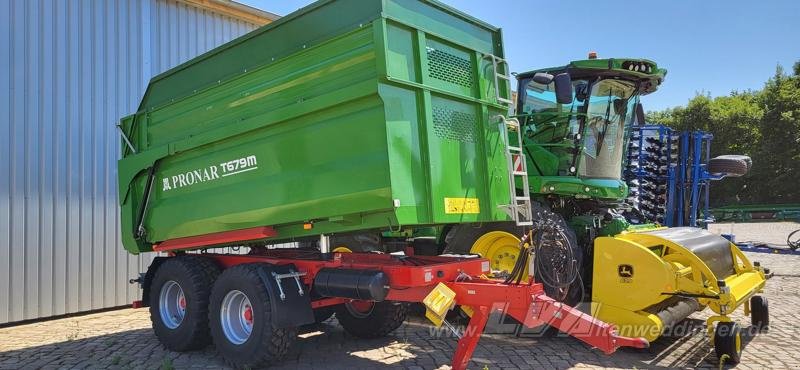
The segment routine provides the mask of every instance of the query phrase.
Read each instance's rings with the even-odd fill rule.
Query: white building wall
[[[151,256],[129,256],[121,247],[118,213],[116,170],[120,142],[115,126],[120,117],[134,112],[150,77],[255,28],[255,24],[172,0],[0,0],[0,324],[130,304],[139,294],[138,286],[127,283],[149,264]]]

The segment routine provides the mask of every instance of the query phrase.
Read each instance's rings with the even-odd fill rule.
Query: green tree
[[[760,100],[764,113],[759,127],[762,137],[759,148],[759,165],[756,171],[760,185],[764,192],[764,196],[776,203],[800,202],[800,144],[800,62],[794,64],[793,75],[787,75],[780,66],[776,69],[776,73],[766,84]]]
[[[712,98],[706,93],[700,93],[688,101],[686,106],[648,113],[648,121],[670,126],[680,131],[704,130],[713,134],[711,155],[732,154],[749,155],[753,161],[752,173],[740,178],[730,178],[712,183],[711,199],[712,205],[743,203],[779,203],[800,202],[800,117],[800,60],[793,65],[792,75],[787,75],[779,65],[775,74],[760,91],[733,92],[727,96]]]

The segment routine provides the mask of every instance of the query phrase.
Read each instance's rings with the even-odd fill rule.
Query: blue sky
[[[558,65],[570,60],[583,59],[590,50],[598,51],[599,57],[642,57],[654,60],[669,71],[667,78],[659,91],[643,100],[647,110],[656,110],[684,104],[698,92],[709,93],[713,96],[727,95],[733,90],[760,89],[768,78],[773,75],[777,64],[782,64],[787,71],[800,57],[800,0],[727,1],[713,0],[640,1],[636,2],[616,0],[594,1],[446,0],[444,2],[491,24],[503,28],[507,58],[514,72]],[[283,16],[313,1],[302,0],[237,0],[243,3]]]

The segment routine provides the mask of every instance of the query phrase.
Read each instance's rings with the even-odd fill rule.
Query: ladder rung
[[[512,146],[508,146],[508,150],[510,151],[517,152],[522,152],[522,149],[520,147]]]
[[[493,54],[484,54],[484,58],[487,58],[495,60],[499,62],[507,63],[506,62],[506,60],[497,56]]]
[[[497,77],[505,80],[509,81],[512,79],[508,76],[503,74],[496,74]]]
[[[530,201],[529,197],[517,196],[516,195],[515,200],[520,201],[526,202]]]
[[[509,99],[500,97],[497,97],[497,100],[502,103],[511,104],[513,103],[513,101]]]
[[[513,175],[518,176],[527,176],[527,172],[523,171],[515,171],[514,170]]]

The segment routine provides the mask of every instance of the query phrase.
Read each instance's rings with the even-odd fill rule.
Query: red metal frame
[[[488,260],[476,258],[457,258],[433,256],[410,256],[400,257],[387,254],[361,253],[333,253],[324,257],[319,252],[293,249],[278,249],[266,251],[260,254],[239,255],[223,254],[203,254],[215,259],[225,268],[244,263],[294,264],[301,271],[306,272],[302,279],[308,285],[312,285],[314,277],[321,268],[341,268],[375,270],[384,271],[394,289],[403,289],[428,286],[432,286],[440,282],[446,282],[453,281],[460,276],[478,276],[488,272]]]
[[[454,370],[466,369],[487,322],[490,312],[499,311],[509,315],[529,328],[547,324],[609,354],[621,347],[645,348],[650,344],[644,339],[618,336],[613,327],[569,306],[556,301],[545,295],[541,284],[506,284],[483,277],[489,265],[487,259],[428,256],[397,256],[385,254],[353,253],[335,253],[324,255],[318,252],[293,249],[279,249],[244,255],[218,254],[202,254],[214,259],[224,268],[247,263],[292,264],[300,271],[307,273],[302,278],[304,283],[313,288],[313,279],[321,268],[342,268],[376,270],[383,271],[389,279],[390,285],[386,300],[410,302],[421,302],[441,282],[456,292],[457,305],[472,307],[474,313],[457,345],[452,364]],[[312,309],[346,303],[349,299],[332,297],[319,299],[312,302]]]
[[[255,250],[247,255],[215,254],[201,254],[217,261],[224,268],[246,263],[293,264],[299,271],[307,273],[302,277],[303,282],[313,288],[314,277],[323,268],[344,268],[382,271],[388,278],[390,286],[386,299],[391,301],[420,302],[441,282],[455,292],[457,305],[472,307],[473,314],[462,337],[459,341],[453,359],[453,370],[466,369],[487,322],[490,312],[499,311],[509,315],[529,328],[547,324],[609,354],[621,347],[646,348],[649,344],[644,338],[630,338],[617,335],[613,327],[576,309],[556,301],[545,294],[541,284],[506,284],[483,277],[489,270],[489,261],[481,258],[469,258],[358,253],[341,253],[321,254],[320,252],[294,249]],[[155,251],[171,251],[250,240],[263,239],[277,235],[270,226],[171,240],[153,246]],[[346,303],[349,299],[333,297],[315,300],[311,303],[312,309]]]

